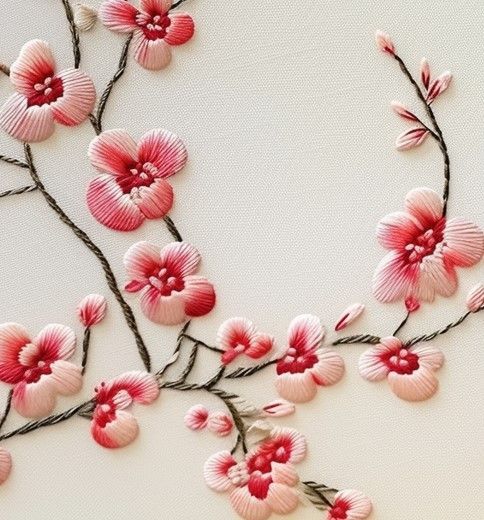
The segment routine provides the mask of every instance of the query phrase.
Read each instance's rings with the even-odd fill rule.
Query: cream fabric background
[[[483,225],[484,107],[482,97],[483,10],[481,1],[373,1],[256,2],[189,0],[185,5],[198,23],[194,41],[175,50],[173,65],[156,75],[140,69],[132,60],[108,103],[105,128],[126,127],[136,138],[152,127],[166,127],[183,137],[190,154],[189,167],[172,179],[177,199],[172,214],[185,239],[198,246],[204,257],[203,272],[218,285],[217,310],[193,323],[194,334],[212,343],[219,323],[235,315],[249,316],[283,343],[288,323],[297,313],[316,313],[329,327],[347,304],[361,300],[368,305],[366,317],[348,331],[390,334],[404,314],[401,305],[379,305],[370,294],[371,273],[384,252],[375,241],[374,228],[381,215],[401,208],[407,190],[423,184],[442,191],[442,159],[431,141],[415,152],[400,154],[393,149],[394,138],[406,125],[391,113],[388,103],[395,98],[417,107],[412,91],[394,62],[376,51],[372,34],[377,27],[388,31],[414,72],[422,55],[428,56],[434,71],[453,70],[456,82],[434,106],[450,149],[452,164],[450,215],[461,214]],[[474,316],[463,326],[434,342],[445,351],[447,363],[439,375],[442,390],[430,401],[414,405],[395,399],[385,384],[368,384],[357,375],[357,360],[362,346],[342,347],[348,373],[340,384],[320,391],[317,398],[285,421],[307,434],[311,454],[299,468],[303,478],[364,490],[375,502],[375,520],[444,520],[482,517],[483,449],[482,396],[482,316]],[[15,470],[0,491],[0,516],[6,520],[93,520],[235,518],[227,498],[205,488],[200,471],[208,455],[232,444],[207,433],[196,435],[182,426],[185,409],[199,401],[218,409],[221,405],[209,395],[164,391],[155,406],[136,408],[142,432],[136,443],[121,451],[103,450],[90,440],[88,421],[77,419],[3,443],[13,454]],[[59,410],[88,397],[96,381],[141,366],[130,332],[105,284],[98,262],[48,208],[38,193],[1,199],[0,320],[23,322],[34,333],[49,321],[70,324],[81,335],[73,310],[87,292],[104,292],[111,305],[108,319],[95,330],[83,395],[59,402]],[[118,234],[97,225],[86,209],[83,192],[92,173],[85,150],[94,133],[86,123],[73,130],[58,128],[53,138],[33,148],[41,177],[66,211],[103,247],[121,281],[124,277],[121,257],[130,244],[142,238],[164,245],[170,237],[160,222],[150,222],[134,233]],[[70,38],[60,0],[2,0],[0,10],[0,57],[11,64],[25,40],[43,38],[52,44],[60,66],[72,65]],[[83,66],[94,78],[100,90],[115,70],[123,39],[99,26],[82,37]],[[403,336],[432,331],[462,314],[465,291],[484,276],[482,267],[460,271],[461,290],[453,299],[440,299],[413,316]],[[169,357],[177,330],[156,326],[144,320],[132,300],[156,367]],[[226,385],[260,404],[275,396],[270,368],[255,378]],[[29,184],[26,172],[0,164],[0,190]],[[200,380],[215,369],[216,358],[204,351],[195,379]],[[19,156],[22,146],[1,134],[1,152]],[[288,519],[309,520],[323,517],[315,509],[301,507]],[[1,100],[11,91],[7,77],[0,77]],[[23,423],[13,412],[6,428]]]

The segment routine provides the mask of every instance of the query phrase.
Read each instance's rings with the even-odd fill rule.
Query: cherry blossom
[[[324,335],[324,330],[318,317],[310,315],[302,315],[295,318],[290,324],[288,334],[288,347],[284,355],[277,364],[277,376],[275,384],[278,392],[282,397],[296,403],[307,402],[315,397],[318,386],[328,386],[336,383],[342,378],[344,371],[344,362],[340,355],[330,348],[321,348]]]
[[[201,259],[199,252],[192,246],[184,242],[172,242],[160,250],[156,245],[143,241],[134,244],[127,252],[124,257],[125,267],[130,280],[124,288],[129,292],[140,292],[141,308],[144,314],[152,321],[160,324],[169,325],[181,323],[189,317],[196,317],[204,315],[211,311],[215,304],[216,297],[213,285],[206,279],[195,274],[198,270]]]
[[[376,270],[373,281],[373,293],[380,302],[391,302],[413,296],[418,300],[433,301],[436,294],[450,297],[457,289],[457,279],[455,267],[469,267],[479,262],[484,254],[484,235],[481,229],[471,222],[459,217],[448,219],[442,216],[443,205],[441,197],[434,191],[428,188],[418,188],[409,192],[405,200],[405,211],[392,213],[382,219],[377,228],[377,237],[381,245],[390,251],[382,260]]]
[[[103,24],[113,31],[124,33],[133,33],[134,59],[144,68],[152,70],[159,70],[167,66],[171,59],[171,46],[185,44],[194,34],[194,23],[190,15],[184,12],[174,12],[170,11],[172,0],[140,0],[140,10],[125,0],[106,0],[101,5],[99,11],[99,17]]]
[[[33,340],[24,327],[16,323],[6,323],[0,326],[0,380],[13,385],[12,406],[21,416],[35,418],[45,416],[52,412],[55,406],[57,394],[64,395],[71,395],[76,393],[81,389],[82,383],[81,368],[67,361],[73,354],[75,350],[76,340],[74,332],[67,326],[56,324],[47,325]]]
[[[372,504],[369,498],[359,491],[350,489],[340,491],[335,495],[333,505],[327,514],[327,520],[363,520],[369,517],[372,510]]]
[[[272,513],[281,514],[288,514],[296,508],[299,502],[299,496],[295,487],[299,480],[294,465],[303,460],[306,454],[306,442],[304,436],[292,428],[275,428],[268,437],[246,455],[244,459],[239,462],[227,451],[216,453],[207,460],[204,467],[204,477],[208,486],[218,492],[229,492],[232,505],[237,513],[246,520],[265,520],[270,517]]]
[[[173,189],[166,179],[180,171],[185,166],[187,159],[186,149],[180,138],[166,130],[154,129],[144,134],[137,144],[124,129],[114,129],[102,133],[91,142],[88,153],[92,165],[100,173],[88,183],[87,202],[90,212],[100,223],[114,230],[129,231],[136,229],[147,219],[156,219],[164,217],[173,205]]]
[[[104,296],[97,294],[91,294],[82,299],[77,308],[77,314],[82,324],[86,327],[91,327],[101,322],[104,318],[106,313],[107,303],[106,299]]]
[[[133,441],[138,436],[139,428],[136,418],[130,412],[126,411],[134,402],[146,405],[150,404],[156,400],[159,394],[158,382],[154,376],[146,372],[138,371],[129,371],[107,382],[101,382],[95,389],[94,401],[95,405],[91,426],[91,433],[95,441],[105,448],[117,448],[124,447]]]
[[[222,356],[222,363],[226,365],[233,361],[237,357],[242,354],[254,359],[261,358],[273,349],[275,342],[274,338],[270,335],[258,332],[253,323],[245,318],[236,317],[227,320],[220,326],[217,336],[217,344],[224,352]]]
[[[4,483],[8,478],[11,472],[12,465],[12,461],[10,453],[2,447],[0,447],[0,485]]]
[[[55,122],[68,126],[75,126],[85,121],[94,106],[96,95],[92,80],[83,72],[78,69],[70,68],[56,73],[56,65],[48,43],[40,40],[33,40],[26,43],[22,48],[19,56],[10,69],[10,79],[17,92],[13,94],[0,109],[0,125],[7,133],[20,140],[30,142],[36,142],[45,140],[53,134],[55,127]]]
[[[372,382],[387,379],[391,389],[399,398],[409,401],[423,401],[433,396],[438,388],[438,380],[434,372],[443,366],[444,358],[441,350],[423,343],[407,348],[400,339],[390,336],[381,339],[379,344],[366,350],[360,357],[359,364],[359,371],[362,377]]]

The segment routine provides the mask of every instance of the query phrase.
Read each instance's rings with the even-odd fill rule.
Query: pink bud
[[[411,313],[417,311],[420,307],[420,301],[414,297],[410,296],[405,299],[405,305],[408,312]]]
[[[402,151],[417,147],[423,143],[423,142],[429,134],[429,131],[422,127],[414,127],[404,132],[398,136],[395,143],[397,150]]]
[[[4,448],[0,447],[0,485],[4,483],[8,478],[10,474],[12,466],[12,461],[10,453]]]
[[[219,411],[217,412],[213,412],[209,414],[207,426],[210,431],[215,434],[222,437],[229,435],[233,428],[233,421],[231,417],[223,412]]]
[[[452,79],[452,74],[448,71],[446,71],[431,82],[428,89],[427,102],[429,104],[433,102],[439,95],[447,89]]]
[[[388,34],[382,31],[377,30],[375,34],[376,43],[378,48],[383,52],[387,53],[393,56],[395,55],[395,48],[393,43]]]
[[[430,67],[428,62],[426,58],[422,58],[420,68],[420,73],[421,81],[425,88],[425,89],[429,89],[430,77]]]
[[[290,415],[294,413],[296,408],[294,404],[282,399],[278,399],[267,404],[263,407],[263,416],[281,417]]]
[[[199,404],[191,407],[187,412],[184,418],[184,424],[189,428],[193,430],[199,430],[204,429],[207,425],[208,418],[209,412],[205,406]]]
[[[365,307],[362,303],[355,303],[346,308],[341,315],[334,327],[335,331],[339,331],[345,328],[350,324],[356,320],[362,313]]]
[[[466,303],[467,307],[470,312],[477,312],[483,308],[484,304],[484,285],[481,283],[476,284],[469,292],[467,296]]]
[[[391,105],[394,111],[400,116],[405,119],[413,121],[418,121],[418,118],[411,112],[402,104],[397,101],[393,101],[392,100]]]
[[[104,319],[106,313],[107,303],[104,296],[97,294],[92,294],[85,297],[80,303],[77,308],[78,317],[85,327],[90,327],[99,323]]]

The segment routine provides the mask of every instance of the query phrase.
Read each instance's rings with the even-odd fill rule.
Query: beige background
[[[451,69],[456,76],[452,88],[434,106],[449,145],[452,163],[450,215],[462,214],[482,224],[484,106],[482,99],[483,10],[481,1],[373,1],[257,2],[189,0],[185,5],[197,22],[197,37],[174,53],[173,65],[161,73],[147,73],[131,60],[108,105],[105,128],[126,127],[136,138],[152,127],[166,127],[182,136],[190,153],[190,165],[172,180],[177,198],[172,214],[186,240],[198,246],[204,257],[203,272],[217,284],[219,301],[215,311],[194,324],[193,333],[211,343],[222,320],[239,314],[251,318],[283,344],[288,322],[303,311],[318,314],[329,327],[347,304],[361,300],[369,306],[365,317],[349,331],[389,335],[403,316],[402,305],[379,305],[370,294],[371,274],[383,253],[373,235],[378,218],[401,207],[406,191],[420,185],[442,189],[442,159],[431,141],[416,152],[401,154],[393,150],[394,139],[406,126],[390,112],[389,102],[395,98],[416,107],[414,95],[393,61],[375,51],[373,34],[376,27],[389,31],[414,72],[424,54],[436,72]],[[367,384],[356,372],[361,346],[342,347],[348,373],[340,384],[320,391],[317,398],[285,421],[307,434],[311,454],[299,467],[302,478],[363,490],[374,499],[376,520],[444,520],[482,517],[482,316],[474,316],[463,326],[434,342],[446,353],[447,363],[440,373],[441,391],[430,401],[414,405],[395,399],[385,384]],[[232,440],[187,431],[181,422],[187,407],[202,401],[216,410],[222,406],[208,395],[164,391],[155,406],[135,409],[142,428],[138,441],[119,452],[103,450],[90,439],[88,422],[80,418],[3,443],[13,454],[15,469],[0,493],[0,516],[5,520],[220,519],[236,518],[226,497],[207,490],[201,475],[203,463],[211,453],[231,446]],[[48,208],[38,193],[1,199],[0,320],[22,322],[34,333],[49,321],[70,324],[82,335],[73,312],[78,301],[89,292],[104,292],[111,303],[108,319],[95,330],[83,395],[59,403],[60,410],[90,396],[91,389],[99,379],[141,366],[131,336],[105,284],[97,261]],[[120,258],[131,243],[142,238],[164,245],[170,238],[160,222],[150,222],[134,233],[114,233],[96,223],[85,208],[84,193],[92,172],[85,153],[93,130],[87,123],[73,130],[58,128],[54,137],[33,147],[41,177],[67,212],[101,245],[120,279],[125,278]],[[40,37],[50,42],[62,68],[72,63],[69,35],[60,0],[3,0],[0,9],[0,60],[11,64],[25,40]],[[123,39],[99,26],[82,37],[83,65],[101,90],[115,69]],[[467,289],[483,277],[483,267],[460,271],[461,288],[455,298],[437,301],[414,315],[403,336],[431,331],[461,315]],[[156,367],[169,357],[177,330],[156,326],[143,319],[132,299]],[[261,405],[274,396],[272,369],[248,380],[225,385]],[[0,190],[28,184],[26,172],[0,164]],[[215,370],[217,359],[206,351],[194,378],[199,381]],[[1,152],[19,156],[22,146],[1,134]],[[302,507],[289,518],[303,520],[323,518],[315,509]],[[1,100],[11,91],[7,77],[0,77]],[[23,422],[13,412],[6,427],[10,429]]]

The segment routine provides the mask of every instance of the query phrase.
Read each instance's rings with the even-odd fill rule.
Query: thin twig
[[[198,352],[198,346],[199,346],[196,342],[192,347],[192,348],[187,364],[184,369],[182,373],[180,375],[178,380],[183,383],[184,382],[185,382],[188,376],[192,370],[195,364]]]
[[[201,346],[209,350],[219,353],[223,353],[225,351],[223,350],[212,346],[187,334],[184,334],[183,337],[194,343],[198,343]]]
[[[187,0],[179,0],[173,4],[170,9],[171,10],[175,9],[180,6],[180,5],[186,1]]]
[[[8,394],[4,412],[1,419],[0,420],[0,432],[2,428],[8,417],[11,407],[12,400],[13,394],[13,389],[11,389]]]
[[[88,354],[90,343],[91,333],[91,329],[87,326],[84,331],[83,342],[83,353],[81,365],[82,369],[81,373],[84,375],[86,368],[88,358]]]
[[[225,376],[226,379],[230,379],[246,377],[250,376],[259,371],[278,362],[280,359],[273,359],[255,366],[251,367],[241,367],[236,369]]]
[[[26,186],[9,190],[2,192],[0,192],[0,198],[13,195],[17,195],[30,192],[37,190],[37,188],[34,184],[30,186]]]
[[[10,68],[6,65],[2,63],[0,63],[0,72],[8,76],[10,76]]]
[[[61,0],[64,7],[67,20],[69,25],[69,29],[71,33],[71,38],[73,50],[74,60],[74,67],[79,68],[81,58],[79,32],[74,20],[73,12],[69,0]]]
[[[156,373],[157,376],[162,376],[171,365],[175,364],[178,358],[178,354],[181,348],[186,331],[190,324],[190,320],[184,324],[177,337],[177,342],[173,353],[170,361],[169,361],[158,371]]]
[[[337,490],[333,488],[328,487],[323,484],[319,484],[313,481],[304,481],[300,483],[306,487],[305,491],[306,495],[310,498],[314,506],[319,507],[323,510],[333,507],[334,504],[323,494],[326,492],[334,494]],[[315,497],[316,501],[312,500],[311,497]]]
[[[62,222],[66,224],[73,232],[88,248],[96,257],[99,261],[103,269],[108,286],[113,293],[121,307],[127,324],[134,336],[140,356],[147,371],[149,372],[151,368],[151,362],[149,353],[139,332],[135,317],[131,308],[122,295],[115,276],[107,259],[99,247],[92,241],[88,235],[71,220],[50,194],[41,181],[34,164],[31,149],[29,144],[25,143],[24,146],[26,162],[29,166],[29,171],[32,179],[50,207],[56,212]]]
[[[392,335],[394,336],[404,327],[408,320],[410,316],[410,311],[408,311],[405,317],[394,332],[393,333]]]
[[[4,155],[0,155],[0,161],[1,161],[18,166],[22,168],[28,168],[28,164],[18,159],[9,157]]]
[[[361,334],[357,335],[354,335],[340,338],[331,343],[334,346],[342,344],[359,344],[357,343],[366,344],[378,344],[381,338],[377,336],[368,334]]]
[[[181,235],[173,221],[167,214],[164,218],[168,231],[169,231],[175,240],[180,242],[184,240],[183,239]]]

